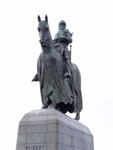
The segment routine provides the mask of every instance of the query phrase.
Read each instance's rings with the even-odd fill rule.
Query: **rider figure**
[[[66,22],[63,20],[59,22],[59,30],[56,34],[54,38],[54,42],[59,44],[60,46],[60,51],[61,55],[63,55],[65,63],[66,63],[67,72],[65,73],[64,77],[69,78],[71,76],[70,69],[70,64],[71,66],[69,51],[68,47],[69,43],[72,43],[72,34],[68,31],[70,30],[66,29]]]

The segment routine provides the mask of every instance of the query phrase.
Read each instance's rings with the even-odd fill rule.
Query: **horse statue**
[[[65,78],[64,76],[66,68],[66,66],[62,56],[61,55],[56,49],[53,41],[51,35],[49,28],[48,19],[47,14],[45,17],[45,20],[41,20],[40,16],[38,16],[38,28],[40,40],[39,41],[41,45],[42,51],[38,59],[37,64],[37,73],[34,77],[32,81],[39,81],[40,83],[40,89],[42,102],[43,106],[42,108],[54,108],[64,113],[64,115],[67,111],[71,113],[75,112],[77,114],[76,115],[75,119],[78,120],[80,119],[80,113],[82,109],[82,103],[81,84],[81,76],[78,68],[75,64],[71,63],[71,77],[69,78]]]

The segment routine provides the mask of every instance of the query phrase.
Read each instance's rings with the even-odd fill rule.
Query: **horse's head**
[[[40,40],[38,41],[40,42],[42,47],[45,48],[43,47],[47,48],[45,47],[50,47],[50,46],[52,42],[52,40],[51,35],[49,30],[48,19],[47,15],[45,16],[45,20],[40,21],[42,20],[41,19],[39,15],[38,16],[38,22],[39,22],[38,26],[37,30],[38,28]]]

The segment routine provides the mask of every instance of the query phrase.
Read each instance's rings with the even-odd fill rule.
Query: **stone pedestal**
[[[18,133],[16,150],[94,150],[93,141],[93,137],[91,133],[88,128],[79,122],[69,117],[54,109],[41,109],[43,110],[38,110],[32,111],[29,113],[25,114],[21,121],[20,120],[19,126]]]

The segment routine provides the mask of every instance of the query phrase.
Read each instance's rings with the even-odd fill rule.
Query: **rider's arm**
[[[66,40],[69,42],[67,43],[72,43],[72,35],[67,28],[66,33]]]

